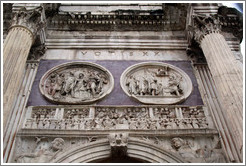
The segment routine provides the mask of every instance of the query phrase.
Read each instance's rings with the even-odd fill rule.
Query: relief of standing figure
[[[135,77],[131,75],[129,78],[128,82],[125,84],[128,86],[129,92],[130,94],[137,95],[138,91],[138,85],[137,81]]]
[[[70,92],[73,97],[74,95],[74,91],[73,89],[76,84],[76,80],[74,76],[74,73],[70,71],[69,74],[65,80],[64,85],[63,83],[64,94],[68,95]]]

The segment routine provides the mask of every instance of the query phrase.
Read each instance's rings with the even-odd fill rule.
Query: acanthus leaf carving
[[[198,15],[196,14],[197,15],[192,15],[194,21],[194,25],[193,30],[195,42],[196,40],[199,44],[201,42],[205,35],[212,33],[219,33],[221,31],[221,27],[220,23],[219,18],[217,15],[209,16]]]
[[[46,22],[41,18],[42,16],[43,7],[41,6],[40,6],[33,9],[27,10],[26,7],[22,7],[20,10],[13,12],[13,16],[10,28],[16,26],[21,26],[26,28],[30,31],[32,32],[33,37],[34,39],[36,35],[40,30],[46,26]]]

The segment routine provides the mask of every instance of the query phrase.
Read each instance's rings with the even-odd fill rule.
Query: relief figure
[[[56,157],[57,154],[61,151],[62,151],[64,146],[65,142],[62,138],[55,138],[50,144],[38,142],[37,145],[37,146],[34,151],[35,152],[29,153],[24,153],[20,155],[17,156],[15,160],[16,161],[19,163],[24,163],[29,162],[34,163],[49,162]]]

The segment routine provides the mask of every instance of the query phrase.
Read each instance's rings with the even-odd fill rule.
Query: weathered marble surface
[[[95,159],[112,157],[116,157],[120,158],[126,156],[130,157],[134,156],[144,160],[144,161],[157,163],[159,162],[164,163],[175,162],[173,163],[186,162],[213,163],[222,163],[226,162],[217,136],[194,137],[190,136],[183,137],[183,136],[178,137],[170,136],[157,136],[131,135],[125,132],[118,132],[100,136],[92,136],[86,135],[75,137],[67,137],[61,136],[51,137],[46,135],[40,136],[17,137],[16,145],[16,153],[13,157],[12,162],[16,163],[43,163],[47,162],[51,163],[56,162],[68,163],[89,162],[95,162]],[[149,156],[142,157],[143,154]],[[118,156],[117,153],[121,153]]]

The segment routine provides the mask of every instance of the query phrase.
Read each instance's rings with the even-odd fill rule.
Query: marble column
[[[3,128],[5,129],[7,125],[7,120],[9,119],[9,115],[13,107],[19,88],[21,81],[22,83],[23,75],[25,70],[26,62],[30,49],[35,40],[36,34],[44,24],[41,20],[41,15],[42,7],[38,7],[32,10],[28,10],[24,7],[18,11],[14,13],[14,16],[12,21],[12,25],[9,30],[8,34],[4,42],[3,49]]]
[[[237,152],[242,162],[243,136],[243,72],[241,67],[237,65],[235,56],[233,54],[224,37],[220,31],[220,25],[218,19],[214,17],[208,17],[194,16],[194,39],[199,43],[201,47],[212,75],[213,80],[214,80],[220,102],[222,106],[222,109],[227,118],[227,123],[231,130],[236,147]]]

